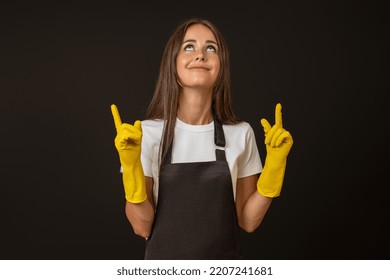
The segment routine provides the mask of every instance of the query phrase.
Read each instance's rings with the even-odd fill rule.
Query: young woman
[[[236,118],[232,110],[230,92],[230,69],[227,45],[222,35],[212,23],[203,19],[192,18],[179,25],[168,41],[162,59],[158,78],[153,97],[147,111],[146,119],[133,125],[122,123],[116,105],[111,106],[117,133],[115,143],[120,159],[126,199],[126,214],[136,234],[146,238],[145,259],[241,259],[239,228],[251,233],[259,226],[269,207],[273,198],[278,196],[281,191],[288,154],[293,143],[290,133],[283,128],[280,103],[275,106],[275,125],[271,126],[265,118],[261,120],[264,129],[267,155],[263,169],[253,131],[249,124]]]

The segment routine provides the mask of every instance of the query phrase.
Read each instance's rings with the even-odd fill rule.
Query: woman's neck
[[[211,107],[212,105],[212,92],[201,92],[193,90],[187,90],[180,93],[179,101],[179,105],[178,109],[177,116],[180,120],[188,124],[195,125],[202,125],[211,123],[213,119]]]

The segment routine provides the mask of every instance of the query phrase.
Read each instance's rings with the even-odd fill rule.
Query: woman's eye
[[[187,51],[193,51],[194,49],[193,45],[188,45],[184,47],[184,50]]]
[[[207,52],[216,52],[217,51],[215,47],[213,46],[208,46],[206,49]]]

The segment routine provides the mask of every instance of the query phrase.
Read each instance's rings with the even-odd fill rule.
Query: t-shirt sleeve
[[[249,126],[245,134],[245,148],[242,153],[238,159],[238,178],[241,178],[261,173],[262,169],[262,164],[259,153],[256,141],[254,132],[251,126]]]
[[[141,161],[144,173],[144,175],[148,177],[152,177],[153,176],[152,169],[153,159],[152,161],[151,151],[153,147],[151,146],[151,142],[149,138],[148,131],[144,131],[146,130],[144,128],[143,133],[141,151]]]

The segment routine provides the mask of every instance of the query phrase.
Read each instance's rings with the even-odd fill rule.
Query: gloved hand
[[[132,125],[122,122],[117,108],[115,104],[111,105],[111,109],[117,133],[114,142],[119,155],[120,160],[123,170],[123,181],[126,200],[132,203],[141,203],[147,199],[145,179],[140,157],[141,153],[142,131],[141,122],[138,120]]]
[[[282,188],[288,154],[293,144],[293,140],[291,134],[283,128],[282,121],[282,115],[281,111],[282,107],[280,103],[277,103],[275,110],[275,125],[271,127],[270,123],[265,119],[261,119],[261,123],[264,129],[266,149],[267,153],[264,167],[257,183],[257,189],[260,194],[267,197],[275,197],[279,196]]]

